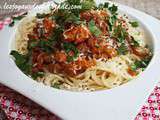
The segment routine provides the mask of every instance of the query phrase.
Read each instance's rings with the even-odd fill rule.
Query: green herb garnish
[[[103,5],[102,3],[98,5],[97,9],[102,10],[105,8],[108,8],[109,7],[109,3],[107,2],[106,1]]]
[[[151,57],[146,57],[148,58],[145,58],[141,60],[137,60],[134,62],[135,63],[131,65],[131,69],[134,71],[135,71],[140,68],[143,70],[147,67],[151,59]]]
[[[54,47],[54,41],[50,40],[46,40],[48,41],[42,39],[38,42],[37,46],[38,46],[44,51],[48,53],[51,53],[53,51]]]
[[[135,28],[139,26],[139,23],[136,21],[132,22],[129,22],[133,28],[134,26]]]
[[[126,38],[128,34],[125,28],[123,28],[122,24],[120,24],[116,27],[115,28],[113,34],[114,37],[117,38],[117,39],[119,43],[124,43]]]
[[[15,23],[15,21],[12,21],[9,25],[9,27],[13,27]]]
[[[27,12],[23,13],[22,15],[16,16],[12,16],[11,19],[12,17],[12,21],[9,25],[9,27],[13,27],[16,22],[17,21],[21,20],[23,18],[27,15]]]
[[[75,44],[73,43],[66,43],[66,41],[63,45],[63,47],[67,54],[68,54],[69,54],[70,51],[73,51],[74,53],[74,55],[73,56],[69,56],[69,55],[67,57],[67,61],[70,62],[75,60],[73,59],[76,59],[78,57],[79,53],[78,49],[77,49]]]
[[[88,25],[90,32],[97,37],[102,33],[100,29],[98,28],[93,20],[91,20]]]
[[[58,25],[62,27],[60,28],[65,28],[63,27],[67,24],[66,23],[78,24],[81,24],[81,21],[79,16],[77,16],[70,11],[68,10],[57,10],[59,11],[55,13],[53,17],[52,15],[53,20],[55,20]]]
[[[131,42],[131,45],[136,47],[140,46],[138,42],[138,40],[137,42],[134,38]]]
[[[60,84],[58,83],[53,83],[55,84],[51,86],[58,89],[60,89]]]
[[[30,72],[31,65],[28,63],[28,56],[26,55],[22,55],[17,52],[18,51],[12,50],[14,51],[11,51],[10,55],[12,55],[14,57],[16,65],[26,74],[29,74]]]
[[[81,3],[82,7],[81,11],[82,11],[91,10],[89,9],[95,8],[96,4],[95,4],[94,0],[85,0]]]
[[[65,4],[66,3],[68,3],[68,5],[80,5],[81,1],[82,0],[66,0]]]
[[[31,75],[33,79],[37,79],[39,77],[43,77],[45,73],[43,72],[36,72],[38,73],[34,73]]]
[[[137,70],[137,66],[134,64],[133,63],[130,67],[132,71],[136,71]]]
[[[63,28],[59,26],[60,27],[55,28],[53,31],[52,35],[49,39],[49,41],[51,41],[54,45],[54,42],[60,42],[61,41],[61,37],[64,30]]]
[[[126,43],[122,43],[118,49],[117,48],[118,54],[123,55],[127,54],[128,50],[126,45],[124,44]]]
[[[71,14],[66,18],[65,23],[67,23],[80,24],[83,22],[79,19],[81,18],[74,15],[75,14]]]
[[[25,55],[23,55],[14,50],[12,50],[10,54],[11,55],[14,57],[15,61],[16,64],[21,71],[28,75],[31,75],[33,79],[37,79],[37,77],[43,77],[44,76],[44,72],[42,72],[32,73],[31,69],[32,71],[32,64],[30,58],[30,53],[29,53]]]
[[[112,6],[108,8],[111,13],[112,14],[116,14],[118,10],[118,6],[117,6],[113,4]]]
[[[38,43],[37,41],[36,43],[37,39],[36,41],[34,39],[34,42],[30,42],[32,43],[28,45],[32,48],[33,47],[39,46],[37,47],[39,47],[44,51],[48,53],[54,52],[53,51],[55,48],[54,47],[56,43],[61,41],[61,34],[63,33],[63,29],[60,27],[58,27],[56,28],[51,32],[53,32],[51,36],[46,40],[42,38],[43,39],[38,40]]]
[[[118,7],[113,4],[113,5],[109,7],[109,5],[106,4],[106,6],[108,6],[108,10],[110,11],[111,15],[108,20],[109,30],[112,31],[114,26],[117,19],[117,14],[118,16],[117,10],[118,12]]]
[[[116,15],[112,15],[111,18],[110,16],[108,20],[109,30],[112,31],[113,27],[114,26],[117,19],[117,16]]]
[[[50,14],[44,13],[40,14],[42,13],[37,13],[36,16],[36,18],[40,19],[44,18]]]

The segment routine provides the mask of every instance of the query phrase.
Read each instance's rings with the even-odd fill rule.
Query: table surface
[[[8,116],[9,120],[61,120],[56,117],[56,116],[51,113],[50,113],[35,103],[26,98],[14,91],[0,84],[0,102],[3,109],[4,109]],[[160,82],[155,88],[146,102],[142,107],[141,111],[140,111],[135,119],[136,120],[160,120]],[[109,0],[111,1],[118,2],[132,7],[147,13],[155,17],[160,19],[160,9],[159,4],[160,6],[160,0]],[[17,4],[25,5],[26,3],[29,4],[33,4],[33,1],[35,2],[36,1],[36,4],[39,4],[43,2],[44,0],[4,0],[0,0],[0,19],[2,19],[13,14],[14,13],[18,11],[14,10],[6,10],[2,9],[4,5],[4,4],[13,5],[14,3]]]
[[[151,15],[159,19],[160,19],[160,6],[159,8],[160,4],[160,0],[109,0],[112,1],[124,4],[125,5],[127,5],[137,9]]]

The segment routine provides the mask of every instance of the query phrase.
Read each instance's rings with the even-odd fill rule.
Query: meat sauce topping
[[[108,3],[105,3],[102,9],[102,4],[97,7],[94,5],[88,9],[77,11],[78,15],[72,11],[68,10],[57,10],[48,14],[37,14],[37,22],[34,28],[32,33],[28,34],[28,55],[25,56],[29,64],[30,70],[24,71],[31,75],[37,75],[40,73],[46,72],[64,74],[68,76],[75,76],[84,72],[89,68],[96,65],[96,59],[102,59],[106,61],[111,58],[115,57],[122,54],[132,53],[141,59],[149,58],[146,56],[151,56],[148,48],[141,47],[135,39],[128,32],[128,28],[127,23],[125,23],[124,19],[117,17],[117,6],[113,5],[107,7]],[[128,68],[128,73],[135,77],[136,73],[132,68]],[[16,55],[15,50],[11,55]],[[30,60],[28,56],[30,56]]]

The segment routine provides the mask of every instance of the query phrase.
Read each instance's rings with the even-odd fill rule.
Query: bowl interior
[[[134,16],[130,15],[132,14],[127,14],[126,11],[120,10],[119,9],[119,14],[122,15],[127,15],[129,19],[129,20],[138,21],[140,27],[144,33],[145,38],[145,42],[152,51],[153,54],[153,56],[155,51],[154,48],[155,45],[154,38],[151,32],[145,24],[142,23],[144,22],[138,19]],[[9,51],[14,50],[15,50],[16,42],[16,36],[15,38],[16,34],[20,31],[18,31],[19,27],[23,24],[24,19],[23,19],[15,26],[15,30],[10,40],[9,45]],[[43,6],[41,10],[41,11],[36,10],[38,9],[33,9],[32,12],[31,10],[27,16],[29,18],[36,15],[38,13],[42,13],[43,11],[47,12],[49,10],[49,6]],[[151,59],[150,63],[145,70],[146,71],[148,67],[151,63],[152,61]],[[132,80],[126,83],[125,84],[126,84],[131,82],[135,80]],[[136,80],[140,75],[141,77],[141,72],[136,79],[135,77]],[[114,89],[113,87],[112,89],[108,89],[110,90]],[[124,84],[123,85],[120,86],[122,87]],[[21,71],[20,68],[19,70]],[[51,88],[54,89],[56,88]],[[120,87],[119,85],[118,87]],[[96,92],[95,90],[94,92]]]

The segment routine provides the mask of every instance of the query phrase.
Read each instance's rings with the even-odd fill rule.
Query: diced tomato
[[[56,52],[54,56],[56,61],[59,62],[66,62],[67,58],[66,53],[62,51],[63,52]]]
[[[39,39],[37,35],[28,34],[29,41],[30,40],[35,40]]]
[[[90,11],[88,11],[80,13],[80,17],[82,20],[86,20],[88,23],[93,17]]]
[[[77,61],[77,63],[80,67],[81,66],[82,69],[86,69],[94,65],[95,65],[95,61],[93,60],[86,60],[85,58],[81,58],[83,59]]]
[[[72,76],[78,75],[79,74],[83,72],[88,68],[95,65],[97,63],[93,60],[87,60],[84,58],[80,59],[77,60],[77,61],[67,64],[64,65],[64,73],[67,73],[67,75]]]
[[[63,34],[65,41],[70,42],[80,43],[84,41],[90,37],[90,32],[87,27],[86,27],[82,25],[78,26],[73,26],[69,29],[64,32]]]
[[[104,10],[100,10],[99,12],[98,10],[98,15],[102,18],[106,18],[108,15],[108,13]]]
[[[91,47],[95,47],[96,44],[98,44],[98,42],[97,38],[92,38],[94,37],[90,38],[87,42],[88,46]]]
[[[35,73],[40,71],[44,71],[44,66],[41,64],[36,64],[32,69],[32,73]]]
[[[109,27],[105,21],[103,20],[99,20],[98,22],[98,26],[101,30],[103,34],[107,34],[108,33],[108,29]]]
[[[76,27],[71,27],[70,29],[66,30],[63,34],[65,41],[71,42],[75,41],[76,37],[77,31]]]
[[[47,18],[44,18],[43,22],[44,26],[44,27],[48,33],[49,32],[52,31],[56,24],[55,23],[55,22]]]
[[[69,76],[73,76],[77,75],[76,66],[74,63],[69,63],[71,64],[66,64],[64,67],[64,73],[68,75]]]
[[[117,51],[114,47],[113,49],[113,45],[106,42],[106,40],[97,40],[97,38],[92,38],[88,40],[88,46],[90,47],[93,54],[98,54],[93,56],[96,56],[96,58],[99,57],[97,58],[104,56],[102,57],[106,56],[110,58],[117,56]]]
[[[136,76],[137,74],[137,72],[132,70],[130,69],[132,68],[128,68],[128,73],[132,76]]]
[[[105,10],[102,10],[98,11],[87,11],[80,13],[80,17],[82,20],[86,20],[88,22],[92,19],[96,20],[101,19],[105,19],[108,15],[106,11]]]
[[[108,56],[110,58],[117,56],[117,54],[118,54],[116,49],[112,48],[108,47],[110,48],[107,48],[104,50],[105,52]]]
[[[84,53],[89,51],[89,48],[85,42],[78,44],[78,46],[77,47],[80,52]]]

